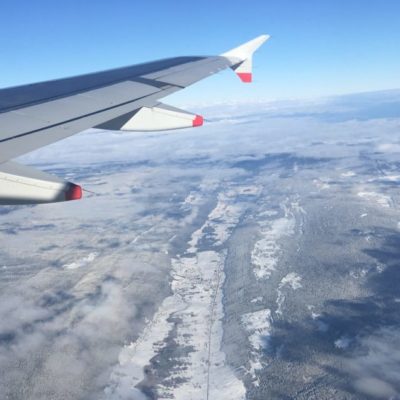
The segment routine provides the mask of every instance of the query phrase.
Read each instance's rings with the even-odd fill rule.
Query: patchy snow
[[[313,312],[311,313],[311,317],[314,321],[315,320],[321,317],[321,314]]]
[[[294,290],[301,288],[302,286],[300,282],[301,282],[301,277],[297,274],[292,272],[292,273],[287,274],[281,281],[280,285],[278,286],[281,288],[285,286],[286,285],[288,285]]]
[[[336,340],[335,340],[334,344],[336,348],[340,349],[344,349],[348,348],[350,344],[352,341],[349,337],[345,336],[343,336]]]
[[[378,263],[376,266],[376,269],[378,273],[382,273],[386,268],[386,265]]]
[[[313,305],[308,305],[307,308],[310,312],[311,310],[311,317],[314,321],[315,320],[321,317],[321,314],[319,313],[314,312],[315,306]]]
[[[198,205],[199,203],[199,197],[197,192],[191,191],[187,196],[183,202],[183,205],[187,205],[191,206],[194,205]]]
[[[250,343],[251,349],[249,360],[250,366],[248,372],[252,378],[254,385],[259,387],[259,379],[257,376],[257,371],[261,370],[265,366],[265,362],[262,361],[263,351],[267,346],[271,333],[271,328],[272,318],[270,309],[263,309],[255,312],[244,314],[242,317],[242,323],[249,335],[248,339]]]
[[[306,213],[297,202],[293,202],[290,207],[282,206],[285,211],[285,216],[271,221],[272,220],[259,220],[261,239],[255,243],[251,256],[251,261],[254,273],[257,279],[268,279],[276,268],[281,250],[277,241],[283,237],[291,235],[294,233],[295,219],[293,212],[297,212]],[[267,211],[263,211],[263,215],[275,215],[275,211],[271,214],[267,214]]]
[[[260,297],[253,298],[251,301],[251,303],[254,303],[261,302],[263,298],[262,296],[258,296]]]
[[[301,276],[293,272],[290,272],[292,273],[288,273],[285,277],[283,277],[278,287],[277,292],[277,301],[276,299],[277,307],[276,314],[282,315],[282,307],[284,303],[286,297],[283,291],[284,289],[288,287],[294,290],[296,290],[302,287],[301,283]]]
[[[84,257],[77,261],[73,262],[72,263],[63,265],[63,268],[72,270],[84,267],[94,261],[95,259],[98,255],[96,252],[93,252],[88,255],[89,256]]]
[[[308,305],[307,308],[310,312],[311,310],[311,317],[315,324],[316,324],[318,331],[323,332],[327,332],[329,328],[329,325],[325,322],[322,320],[322,316],[320,313],[314,312],[315,306],[311,305]]]
[[[253,348],[257,350],[261,350],[266,347],[266,343],[264,338],[270,336],[271,320],[271,312],[268,308],[254,312],[245,314],[242,317],[242,322],[248,332],[252,332],[250,333],[249,340]]]
[[[196,253],[200,239],[204,237],[204,232],[210,230],[213,232],[212,237],[213,237],[215,246],[220,246],[226,241],[230,234],[232,229],[237,223],[241,214],[241,210],[240,206],[235,204],[231,194],[229,196],[221,192],[218,196],[218,202],[215,208],[211,212],[208,217],[208,219],[204,225],[193,233],[189,242],[189,247],[186,253]],[[236,191],[240,191],[239,187]]]
[[[359,268],[361,269],[351,271],[349,272],[350,276],[356,279],[363,278],[368,274],[369,270],[366,268]]]
[[[280,251],[280,248],[276,241],[286,233],[287,235],[292,225],[290,221],[285,218],[281,218],[264,225],[261,229],[261,235],[263,236],[255,245],[251,255],[251,262],[253,266],[253,270],[255,275],[258,279],[269,278],[274,270],[275,271]]]

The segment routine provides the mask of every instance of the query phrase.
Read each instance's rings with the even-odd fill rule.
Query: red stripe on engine
[[[204,121],[203,117],[199,115],[196,115],[192,122],[192,125],[193,127],[202,126]]]
[[[74,200],[78,200],[82,198],[82,190],[81,186],[71,183],[69,188],[65,195],[65,200],[67,201]]]

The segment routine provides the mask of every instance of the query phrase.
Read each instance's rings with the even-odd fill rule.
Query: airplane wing
[[[10,160],[16,157],[93,127],[112,130],[135,131],[152,131],[183,128],[202,125],[204,118],[161,103],[159,100],[198,81],[227,68],[233,69],[242,81],[247,83],[252,81],[252,56],[255,50],[269,39],[269,35],[262,35],[238,47],[218,56],[203,56],[171,58],[133,66],[68,78],[4,89],[0,89],[0,204],[36,204],[80,199],[82,195],[81,187],[32,168],[20,165]]]

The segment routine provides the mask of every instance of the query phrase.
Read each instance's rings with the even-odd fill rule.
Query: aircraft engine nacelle
[[[198,115],[187,112],[174,107],[160,103],[153,107],[143,107],[130,113],[100,125],[96,128],[112,130],[131,131],[140,131],[144,132],[169,130],[195,127],[203,125],[203,117]]]
[[[63,180],[53,175],[11,161],[0,165],[0,205],[25,204],[35,204],[59,202],[73,200],[79,200],[82,196],[82,188],[78,185]]]
[[[203,123],[203,117],[196,115],[171,107],[163,105],[161,105],[154,107],[142,107],[119,129],[123,131],[157,131],[168,130],[201,126]]]

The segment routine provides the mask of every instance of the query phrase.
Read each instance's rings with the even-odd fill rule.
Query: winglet
[[[269,35],[262,35],[225,53],[221,54],[221,56],[227,58],[232,64],[231,69],[233,69],[241,80],[245,83],[250,83],[252,80],[252,58],[253,54],[263,43],[267,41],[270,37]]]

